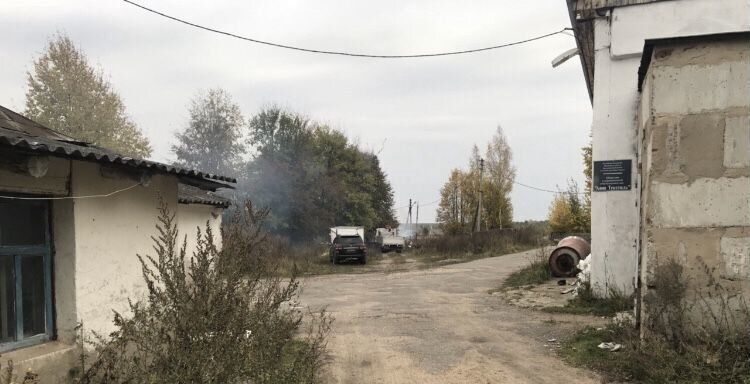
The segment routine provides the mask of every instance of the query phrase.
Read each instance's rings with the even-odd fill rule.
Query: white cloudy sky
[[[68,34],[108,76],[125,101],[130,115],[153,143],[155,160],[170,161],[174,133],[186,125],[188,102],[197,90],[221,86],[230,92],[248,117],[271,102],[286,106],[343,131],[366,148],[379,149],[385,140],[380,160],[395,190],[396,206],[404,206],[410,198],[426,203],[437,200],[440,188],[453,168],[465,167],[472,144],[485,145],[499,124],[503,127],[513,149],[518,182],[553,189],[571,177],[582,181],[580,148],[587,143],[592,111],[577,57],[554,70],[549,61],[574,45],[573,37],[560,35],[520,46],[465,56],[394,60],[351,58],[310,54],[257,45],[194,29],[147,13],[119,0],[3,0],[0,4],[0,35],[4,36],[0,77],[0,104],[20,112],[24,110],[25,75],[51,35],[59,31]],[[181,18],[258,39],[328,50],[342,50],[380,54],[418,53],[475,48],[525,39],[569,26],[564,0],[422,0],[418,1],[286,0],[211,1],[183,0],[140,0],[143,4]],[[545,218],[552,195],[517,186],[512,194],[516,220]],[[433,221],[436,204],[420,210],[420,221]]]

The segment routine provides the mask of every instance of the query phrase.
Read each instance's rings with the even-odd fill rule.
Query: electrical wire
[[[121,0],[124,2],[146,11],[177,22],[196,28],[234,38],[254,43],[280,48],[311,53],[366,58],[397,59],[410,58],[420,58],[446,56],[468,54],[498,49],[527,43],[564,33],[564,32],[573,28],[564,28],[560,30],[518,41],[492,46],[474,49],[434,53],[391,55],[384,55],[322,50],[294,46],[278,43],[260,40],[228,32],[205,26],[163,13],[130,0]]]
[[[513,181],[514,184],[531,189],[539,191],[557,194],[566,194],[570,192],[566,191],[556,191],[527,185],[519,182]],[[586,193],[584,192],[579,192],[576,194],[581,195],[586,195]]]
[[[118,190],[105,194],[96,195],[76,196],[52,197],[31,197],[9,196],[0,196],[0,199],[25,200],[56,200],[79,199],[96,198],[100,198],[109,197],[114,195],[134,188],[142,184],[138,183],[131,186]]]

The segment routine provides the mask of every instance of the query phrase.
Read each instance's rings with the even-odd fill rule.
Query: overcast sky
[[[156,161],[171,161],[174,133],[187,125],[187,105],[198,90],[221,86],[230,92],[247,118],[268,104],[280,104],[340,130],[366,148],[380,150],[381,163],[394,188],[397,208],[407,204],[409,197],[427,204],[439,198],[439,189],[453,168],[466,168],[471,145],[485,146],[499,124],[503,127],[513,150],[518,182],[550,189],[565,185],[568,177],[583,182],[580,148],[587,144],[592,112],[578,58],[552,69],[551,59],[575,45],[571,36],[559,35],[519,46],[464,56],[390,60],[317,55],[252,44],[182,25],[146,12],[118,0],[3,0],[0,6],[0,33],[3,37],[0,104],[21,113],[25,107],[26,73],[51,36],[59,31],[68,34],[107,75],[124,100],[129,114],[151,141]],[[432,0],[414,1],[392,0],[370,1],[330,0],[168,1],[140,0],[144,5],[197,23],[259,39],[319,49],[382,54],[400,54],[469,49],[515,41],[559,30],[570,25],[563,0]],[[516,220],[544,219],[553,195],[516,186],[512,198]],[[434,221],[435,204],[420,209],[420,221]],[[399,209],[402,220],[407,210]]]

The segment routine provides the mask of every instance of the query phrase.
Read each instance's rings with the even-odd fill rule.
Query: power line
[[[423,207],[429,206],[437,203],[440,202],[440,199],[424,204],[419,203]],[[406,205],[394,208],[394,210],[398,210],[406,208],[410,207],[409,206],[408,204]]]
[[[558,191],[537,187],[529,185],[515,181],[512,182],[512,183],[520,186],[539,191],[544,192],[556,194],[566,194],[570,192],[566,191]],[[440,202],[440,199],[424,204],[421,204],[422,207],[429,206],[434,204]],[[394,210],[404,209],[410,207],[407,205],[394,208]],[[577,195],[586,195],[586,192],[578,192]]]
[[[129,0],[121,0],[125,2],[146,11],[160,16],[192,27],[238,39],[254,43],[287,49],[311,53],[334,55],[365,58],[402,59],[400,58],[420,58],[446,56],[475,53],[503,48],[531,42],[564,33],[572,28],[566,28],[553,32],[518,41],[492,46],[474,49],[434,53],[416,54],[390,55],[386,55],[355,53],[340,51],[333,51],[305,48],[255,39],[205,26],[173,16],[161,12]]]
[[[527,188],[539,191],[557,194],[565,194],[570,192],[564,191],[557,191],[541,188],[528,185],[515,181],[513,181],[513,183]],[[581,195],[585,195],[587,193],[583,192],[578,192],[577,194]]]
[[[0,196],[0,199],[27,200],[69,200],[95,198],[100,198],[109,197],[114,195],[134,188],[143,184],[138,183],[122,189],[121,189],[105,194],[94,195],[76,196],[50,197],[31,197],[9,196]]]

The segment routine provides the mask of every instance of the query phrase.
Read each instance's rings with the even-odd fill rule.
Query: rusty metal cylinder
[[[576,236],[569,236],[560,240],[550,255],[549,260],[549,265],[553,276],[558,277],[572,277],[576,275],[578,262],[587,257],[590,253],[590,244],[583,238]]]

